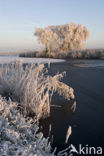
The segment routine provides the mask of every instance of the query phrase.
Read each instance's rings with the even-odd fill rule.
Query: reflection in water
[[[43,133],[45,137],[48,137],[49,135],[49,140],[51,141],[53,149],[55,147],[57,147],[57,151],[61,150],[66,147],[70,144],[70,140],[72,131],[71,127],[73,127],[74,123],[74,118],[75,114],[72,109],[73,108],[73,104],[75,105],[76,102],[74,101],[68,101],[62,102],[60,101],[56,107],[56,105],[51,107],[51,113],[50,117],[43,120],[41,118],[40,123],[40,129]],[[61,107],[58,106],[60,105]],[[65,143],[66,140],[66,145]]]
[[[69,126],[67,132],[65,142],[66,145],[68,142],[68,140],[70,136],[72,133],[72,128],[73,127]]]

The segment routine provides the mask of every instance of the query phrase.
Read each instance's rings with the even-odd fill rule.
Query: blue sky
[[[50,25],[64,24],[69,22],[73,22],[77,24],[81,24],[87,27],[90,31],[90,37],[88,41],[86,43],[86,48],[104,48],[104,0],[0,0],[0,52],[5,51],[18,51],[31,50],[35,49],[36,46],[37,48],[37,42],[34,33],[36,27],[44,27]]]

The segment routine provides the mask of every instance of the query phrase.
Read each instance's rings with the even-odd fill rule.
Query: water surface
[[[103,147],[104,145],[104,61],[102,60],[70,60],[65,62],[52,64],[48,72],[52,75],[56,74],[57,72],[61,72],[66,71],[66,76],[62,81],[74,88],[75,95],[75,99],[77,103],[77,108],[75,113],[72,112],[70,108],[73,101],[69,102],[60,97],[59,98],[57,94],[54,95],[52,102],[52,104],[59,105],[63,106],[60,108],[52,108],[51,110],[51,114],[50,118],[43,121],[41,123],[43,127],[43,132],[45,136],[49,136],[49,126],[51,123],[51,138],[53,138],[53,147],[57,146],[58,150],[58,151],[64,149],[70,145],[71,144],[72,144],[77,147],[78,147],[79,144],[92,146],[96,147],[100,146]],[[72,127],[72,134],[69,140],[67,145],[65,145],[65,138],[67,130],[69,126],[70,124]]]

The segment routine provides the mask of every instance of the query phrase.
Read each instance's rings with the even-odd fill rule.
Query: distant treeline
[[[50,58],[65,59],[104,59],[104,49],[85,49],[87,50],[75,51],[71,51],[66,53],[64,52],[47,53],[44,51],[39,51],[41,52],[35,51],[37,52],[31,52],[23,53],[19,54],[20,57],[24,57],[39,58]]]
[[[40,52],[36,51],[34,52],[24,52],[19,54],[19,57],[24,57],[35,58],[37,54],[38,53]]]

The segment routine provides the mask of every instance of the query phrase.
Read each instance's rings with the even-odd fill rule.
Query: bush
[[[26,115],[31,115],[36,116],[37,119],[48,117],[50,114],[50,110],[51,100],[53,93],[57,91],[59,95],[63,95],[66,99],[70,100],[70,98],[74,99],[74,96],[73,89],[65,84],[59,81],[62,79],[65,74],[65,72],[54,76],[53,77],[47,74],[48,72],[48,70],[44,68],[44,66],[43,64],[39,65],[33,65],[35,64],[29,65],[28,65],[24,68],[22,62],[17,62],[15,63],[11,63],[7,65],[2,66],[0,69],[0,94],[8,98],[9,97],[14,101],[18,102],[18,105],[22,112]]]
[[[27,52],[21,53],[20,52],[19,57],[29,57],[33,58],[36,57],[37,51],[33,52]]]
[[[62,52],[53,52],[47,53],[44,51],[37,52],[35,56],[33,57],[42,58],[50,58],[65,59],[104,59],[104,50],[102,49],[85,49],[87,50],[77,51]],[[31,57],[32,56],[30,52],[30,55],[28,52],[28,57]],[[26,55],[22,55],[23,57],[27,57]],[[21,58],[21,55],[20,56]]]

